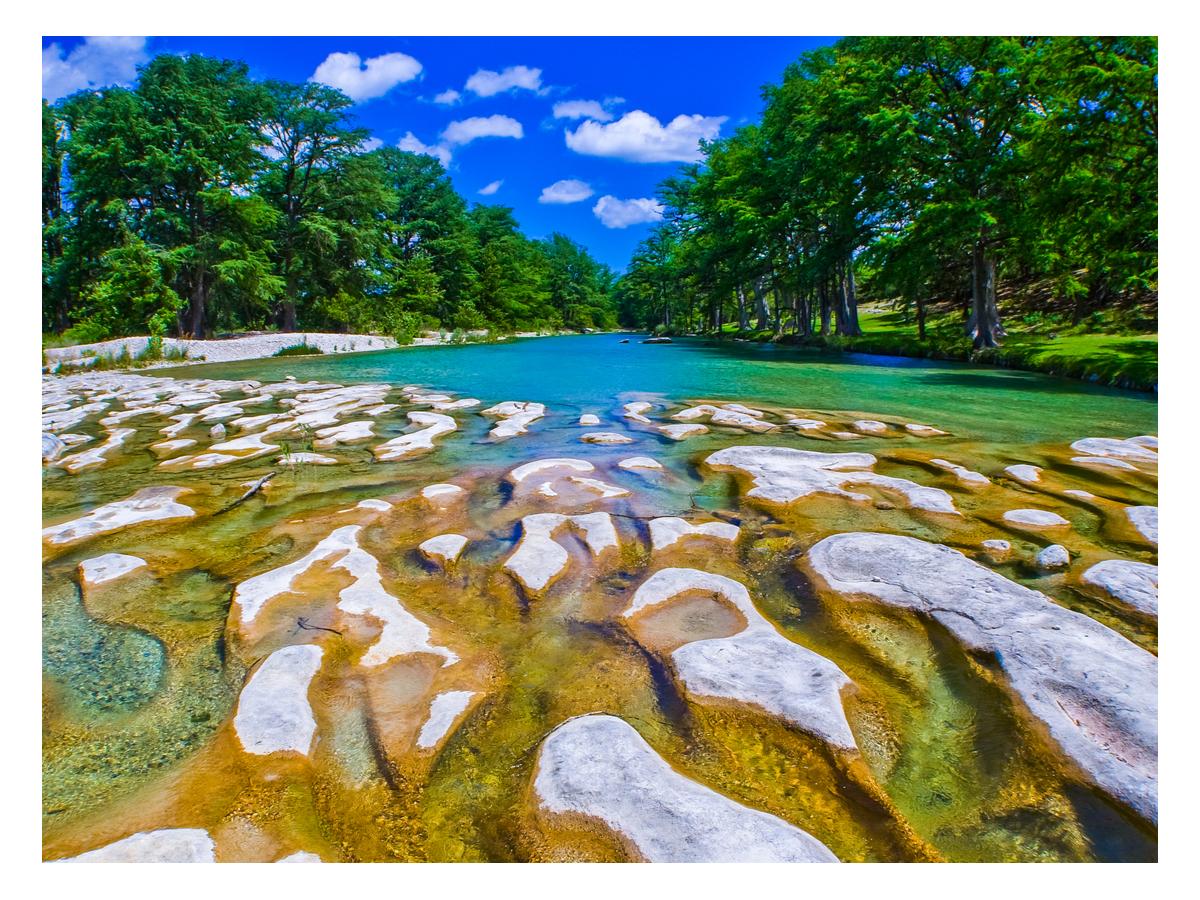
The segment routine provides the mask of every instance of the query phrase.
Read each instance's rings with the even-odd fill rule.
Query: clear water
[[[460,425],[428,455],[393,463],[374,462],[368,448],[406,430],[405,406],[377,420],[380,439],[330,451],[345,464],[281,473],[262,497],[214,516],[273,466],[272,455],[204,472],[165,472],[146,448],[161,437],[157,418],[130,419],[139,432],[109,466],[75,476],[47,467],[43,480],[43,520],[56,523],[151,484],[180,485],[200,515],[186,523],[142,526],[46,553],[44,569],[44,854],[57,859],[154,827],[204,827],[215,837],[219,858],[270,860],[303,848],[330,860],[530,860],[623,858],[628,849],[602,828],[538,816],[530,788],[537,748],[547,733],[570,716],[606,711],[626,718],[678,770],[741,802],[774,813],[818,836],[843,860],[1142,860],[1156,857],[1156,834],[1086,786],[1024,720],[1003,688],[945,634],[922,622],[857,605],[852,611],[814,592],[800,565],[805,550],[828,533],[884,529],[971,550],[989,536],[1012,540],[1016,560],[996,568],[1157,652],[1157,625],[1079,590],[1071,576],[1046,576],[1024,564],[1047,541],[1004,527],[999,513],[1022,505],[1052,509],[1072,520],[1073,573],[1102,557],[1157,560],[1113,515],[1124,505],[1157,503],[1157,481],[1149,474],[1119,477],[1070,465],[1070,440],[1157,432],[1155,398],[1021,372],[872,357],[828,357],[776,347],[687,341],[652,346],[597,336],[198,366],[148,375],[420,384],[482,399],[545,402],[549,412],[524,435],[498,444],[486,436],[493,422],[471,410],[453,414]],[[835,661],[860,688],[846,708],[862,754],[848,757],[747,707],[699,700],[680,691],[662,654],[640,646],[616,618],[646,575],[664,565],[693,566],[747,583],[759,610],[791,638]],[[355,662],[378,629],[339,616],[333,606],[347,576],[322,566],[248,635],[230,623],[230,601],[237,582],[297,559],[351,515],[346,508],[365,498],[388,498],[397,508],[364,528],[364,547],[379,560],[385,587],[463,658],[446,670],[419,654],[369,672]],[[631,495],[586,507],[614,512],[623,549],[595,569],[574,543],[569,571],[543,598],[526,598],[500,570],[518,538],[520,516],[548,508],[512,494],[502,475],[521,462],[549,456],[584,457]],[[815,498],[786,510],[747,503],[735,478],[703,467],[706,454],[729,444],[781,444],[817,450],[866,450],[880,458],[875,471],[945,488],[965,515],[959,522],[894,507]],[[300,641],[321,643],[326,657],[310,693],[320,736],[308,759],[243,753],[230,725],[246,673],[275,648]],[[924,440],[900,433],[845,443],[790,433],[755,435],[722,429],[677,444],[619,417],[622,402],[657,399],[656,424],[689,400],[723,400],[846,423],[862,417],[935,425],[951,434]],[[700,542],[651,555],[644,518],[700,509],[741,524],[742,537],[734,548]],[[433,690],[476,689],[483,698],[435,755],[414,753],[411,740]],[[1045,467],[1042,491],[999,479],[987,491],[971,491],[927,462],[942,456],[992,476],[1016,461]],[[81,594],[78,562],[107,551],[145,557],[150,570]],[[414,547],[427,537],[453,530],[472,538],[461,562],[448,574],[422,562]],[[439,513],[411,499],[419,488],[441,480],[469,487],[468,503]],[[587,411],[636,442],[614,448],[581,443],[577,417]],[[658,629],[737,627],[680,607],[662,618]],[[655,456],[669,471],[653,478],[621,470],[614,462],[631,455]],[[300,617],[343,633],[298,630]],[[1061,493],[1071,487],[1097,495],[1086,504]],[[206,427],[185,433],[206,443]]]

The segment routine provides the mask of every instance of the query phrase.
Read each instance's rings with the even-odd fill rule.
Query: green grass
[[[964,333],[961,311],[932,310],[927,317],[925,340],[919,339],[915,316],[900,310],[877,306],[862,306],[858,315],[863,334],[854,338],[835,336],[808,338],[801,343],[843,351],[976,362],[1055,374],[1140,390],[1155,390],[1158,379],[1158,334],[1121,331],[1122,322],[1093,318],[1073,327],[1052,319],[1033,315],[1003,321],[1008,334],[1000,348],[976,351]],[[776,336],[766,331],[738,333],[735,325],[725,325],[721,332],[754,341],[773,340]]]

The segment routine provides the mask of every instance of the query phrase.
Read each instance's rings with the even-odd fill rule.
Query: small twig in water
[[[308,630],[320,630],[330,632],[341,636],[342,632],[328,627],[309,625],[307,617],[297,617],[297,624],[301,629]]]

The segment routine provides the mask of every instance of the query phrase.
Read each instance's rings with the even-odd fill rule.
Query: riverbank
[[[403,346],[393,338],[375,335],[314,332],[254,333],[211,340],[163,338],[156,341],[144,335],[62,347],[43,347],[43,372],[53,374],[84,368],[118,369],[141,369],[182,366],[192,364],[238,362],[282,356],[312,356],[397,349],[404,347],[425,347],[472,343],[490,343],[515,338],[555,336],[536,332],[519,332],[513,335],[492,335],[486,330],[424,332]],[[561,331],[557,335],[577,333]]]
[[[737,333],[736,326],[725,326],[721,338],[794,344],[836,351],[966,362],[1063,376],[1131,390],[1158,392],[1158,334],[1091,333],[1069,329],[1051,331],[1043,327],[1028,327],[1019,322],[1008,323],[1009,333],[1000,349],[975,350],[962,332],[961,320],[950,316],[929,317],[925,339],[919,339],[917,325],[899,311],[861,307],[858,315],[863,334],[854,338],[834,335],[802,338],[765,331]]]

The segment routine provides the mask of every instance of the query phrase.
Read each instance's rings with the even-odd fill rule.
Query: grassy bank
[[[763,332],[742,333],[741,337],[762,341],[778,340],[842,351],[973,362],[1066,376],[1129,389],[1152,391],[1158,388],[1158,335],[1153,333],[1116,333],[1094,330],[1099,323],[1092,321],[1066,328],[1034,317],[1004,323],[1009,334],[999,349],[975,351],[964,333],[960,314],[934,311],[927,318],[925,340],[919,338],[915,318],[902,310],[865,306],[860,309],[861,336],[852,338],[831,335],[800,339]],[[725,336],[737,334],[736,326],[725,326]]]

